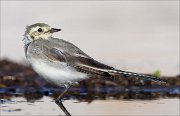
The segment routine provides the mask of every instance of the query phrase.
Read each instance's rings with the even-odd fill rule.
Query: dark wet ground
[[[89,102],[96,99],[102,99],[104,100],[109,98],[118,99],[129,99],[127,100],[136,99],[142,99],[147,100],[163,98],[180,98],[180,75],[175,77],[160,77],[168,82],[165,84],[159,84],[155,82],[138,80],[139,79],[127,77],[129,78],[121,78],[111,79],[99,77],[93,77],[90,79],[79,82],[79,85],[75,85],[71,87],[64,97],[66,99],[76,99],[80,101],[84,101]],[[48,96],[53,98],[57,98],[59,94],[64,90],[56,86],[51,85],[38,76],[32,69],[31,67],[17,63],[6,60],[0,60],[0,93],[1,103],[6,102],[5,99],[10,99],[13,97],[25,97],[28,101],[32,101],[40,99],[44,96]]]

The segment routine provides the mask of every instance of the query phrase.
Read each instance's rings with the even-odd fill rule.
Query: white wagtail
[[[36,23],[27,27],[24,36],[24,40],[23,38],[24,43],[25,53],[26,57],[32,66],[35,71],[46,80],[51,83],[56,85],[65,87],[66,88],[62,94],[56,99],[56,103],[63,111],[66,115],[70,115],[70,114],[63,105],[61,101],[62,98],[64,94],[72,84],[78,81],[83,80],[89,78],[93,76],[112,77],[118,76],[128,76],[137,77],[143,79],[155,81],[164,82],[164,81],[155,77],[136,73],[119,70],[101,63],[95,60],[86,54],[81,50],[77,47],[71,43],[61,39],[51,37],[54,32],[62,31],[59,29],[52,28],[48,25],[43,23]]]

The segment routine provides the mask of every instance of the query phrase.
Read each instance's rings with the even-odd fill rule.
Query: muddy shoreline
[[[180,75],[173,77],[160,77],[168,82],[165,84],[159,84],[154,82],[148,81],[143,81],[136,78],[117,78],[113,79],[98,77],[92,77],[91,79],[80,81],[78,85],[75,85],[71,87],[64,97],[64,99],[78,99],[76,100],[91,102],[92,100],[99,99],[129,99],[127,100],[136,99],[147,100],[165,98],[180,98]],[[25,97],[28,101],[32,101],[40,99],[44,96],[49,96],[55,98],[61,93],[63,89],[52,85],[48,83],[41,78],[34,72],[30,66],[26,66],[18,63],[6,60],[0,60],[0,99],[10,99],[13,97]]]

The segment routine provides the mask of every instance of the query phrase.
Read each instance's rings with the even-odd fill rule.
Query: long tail
[[[156,77],[142,74],[131,72],[124,71],[120,70],[112,70],[107,72],[111,73],[109,74],[114,74],[119,75],[133,77],[137,77],[144,80],[148,80],[162,83],[166,83],[166,81]]]

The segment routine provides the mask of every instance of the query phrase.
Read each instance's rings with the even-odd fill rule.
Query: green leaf
[[[156,70],[155,72],[154,70],[153,76],[156,77],[160,77],[161,75],[161,74],[160,70]]]

